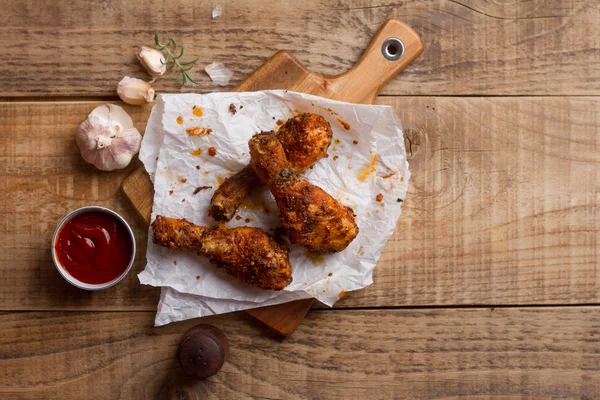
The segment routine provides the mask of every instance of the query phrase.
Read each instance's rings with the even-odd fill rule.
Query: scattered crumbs
[[[328,275],[328,277],[331,277],[333,274],[330,272]]]
[[[193,115],[197,117],[201,117],[203,114],[203,109],[200,107],[194,106],[192,111]]]
[[[387,174],[383,176],[382,175],[382,179],[386,179],[391,177],[395,175],[397,173],[395,172],[391,172]]]
[[[190,128],[186,129],[186,133],[190,136],[202,136],[209,135],[213,130],[210,128],[194,126]]]
[[[334,161],[338,159],[339,158],[338,155],[334,155],[333,159]]]
[[[399,203],[403,202],[403,199],[399,198],[397,200],[398,204]]]
[[[201,169],[200,165],[196,165],[196,169],[199,170]]]
[[[236,215],[235,219],[237,220],[241,220],[243,218],[241,216],[237,215]]]
[[[235,105],[232,102],[229,106],[229,112],[233,115],[235,115],[237,113],[237,109]]]
[[[215,147],[209,147],[208,151],[209,155],[214,157],[215,155],[216,157],[217,152]]]
[[[404,179],[402,176],[400,179],[400,182],[403,182],[404,180]]]
[[[273,120],[275,120],[275,117],[272,117]]]
[[[332,149],[334,152],[338,150],[336,149],[338,148],[334,147]]]
[[[329,158],[329,154],[327,152],[324,157],[327,158]]]
[[[375,211],[376,214],[379,214],[379,210],[377,208]]]
[[[350,160],[351,158],[351,156],[347,156],[347,159]]]
[[[201,186],[199,187],[198,187],[194,190],[193,195],[195,195],[201,191],[207,189],[212,189],[212,186]]]
[[[189,153],[190,155],[195,156],[200,156],[203,152],[203,150],[201,149],[196,149],[198,150],[194,150]]]
[[[357,140],[353,140],[353,144],[357,145],[358,143],[358,141]]]
[[[173,262],[174,265],[177,265],[177,261],[175,259]]]
[[[343,126],[345,130],[349,130],[351,129],[350,125],[346,122],[338,118],[337,117],[337,121]]]
[[[196,278],[196,280],[199,280],[200,279],[200,275],[197,275]]]
[[[171,196],[173,194],[173,190],[169,190],[169,195]]]
[[[182,198],[182,203],[186,201],[185,197],[183,200]]]
[[[383,194],[379,193],[376,197],[376,201],[381,202],[383,199]]]
[[[241,104],[239,108],[242,109],[245,107],[242,105]]]
[[[340,140],[338,139],[336,139],[335,138],[334,143],[339,145],[340,144]]]
[[[177,124],[181,125],[182,123],[183,125],[183,118],[182,116],[178,116],[176,120]]]
[[[313,166],[308,167],[312,170],[314,168],[314,164]]]
[[[246,218],[245,221],[247,223],[251,222],[253,220],[249,218]]]
[[[338,296],[339,298],[343,298],[346,294],[347,293],[343,290],[339,292]]]
[[[187,179],[185,178],[181,178],[180,181],[182,183],[186,183],[187,181]]]
[[[158,162],[159,157],[157,155],[156,159]]]
[[[209,174],[209,171],[205,171],[204,174],[207,175]]]
[[[280,119],[276,121],[276,123],[279,127],[280,126],[284,124],[284,121]]]

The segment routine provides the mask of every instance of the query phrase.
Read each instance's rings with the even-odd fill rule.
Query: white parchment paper
[[[280,123],[299,112],[308,111],[323,115],[331,123],[334,139],[328,151],[329,157],[323,159],[304,175],[307,180],[321,187],[344,204],[354,208],[360,233],[344,252],[325,255],[311,253],[299,246],[292,246],[289,258],[294,269],[292,282],[284,291],[265,291],[238,281],[193,252],[173,251],[153,244],[149,235],[146,269],[139,274],[140,283],[163,287],[156,320],[157,325],[195,317],[223,313],[313,297],[331,306],[346,292],[362,288],[372,283],[372,272],[384,246],[393,233],[410,177],[400,122],[391,107],[351,104],[288,91],[262,91],[264,92],[161,95],[153,109],[142,144],[140,157],[155,184],[152,220],[158,215],[186,219],[198,225],[212,225],[216,222],[207,216],[207,210],[213,193],[223,180],[248,164],[249,158],[247,142],[255,132],[277,129]],[[269,191],[262,188],[254,191],[227,226],[231,227],[245,225],[261,227],[271,234],[280,224],[276,205]],[[213,129],[209,135],[189,136],[196,129]],[[194,190],[201,186],[212,186],[193,195]],[[235,114],[229,111],[231,103],[238,109]],[[210,146],[216,149],[216,156],[209,155]]]

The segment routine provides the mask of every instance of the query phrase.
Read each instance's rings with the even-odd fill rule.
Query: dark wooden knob
[[[179,346],[178,353],[178,360],[185,374],[196,379],[205,379],[217,373],[221,368],[228,354],[228,343],[226,338],[222,331],[212,325],[202,324],[190,329],[183,337]]]

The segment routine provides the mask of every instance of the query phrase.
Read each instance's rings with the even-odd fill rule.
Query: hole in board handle
[[[383,43],[382,48],[382,53],[385,58],[391,61],[397,60],[401,58],[404,52],[404,45],[402,41],[397,38],[394,37],[386,39]]]

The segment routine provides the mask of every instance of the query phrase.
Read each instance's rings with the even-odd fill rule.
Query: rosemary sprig
[[[181,83],[182,87],[190,82],[197,83],[189,76],[188,71],[192,69],[200,57],[198,57],[190,61],[185,61],[185,62],[178,60],[184,55],[184,44],[182,40],[179,46],[177,44],[175,40],[166,31],[165,33],[168,39],[167,44],[161,44],[158,31],[155,31],[154,39],[158,50],[165,54],[165,61],[160,60],[162,64],[166,64],[167,68],[171,73],[164,78],[169,78],[176,82]],[[177,73],[181,73],[181,77],[173,77]],[[178,46],[179,50],[177,55],[174,54],[177,53]]]

